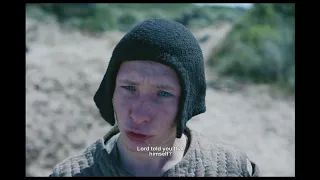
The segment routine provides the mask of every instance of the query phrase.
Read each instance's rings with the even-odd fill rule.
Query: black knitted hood
[[[115,123],[114,111],[112,102],[115,86],[116,77],[120,66],[122,62],[126,61],[143,60],[154,61],[168,66],[175,70],[179,78],[181,89],[181,93],[179,106],[179,110],[177,116],[177,137],[180,138],[185,128],[187,121],[193,117],[206,111],[205,101],[206,89],[206,83],[205,79],[203,55],[200,47],[197,41],[190,31],[186,27],[179,23],[170,20],[162,19],[149,19],[139,24],[124,36],[116,46],[114,50],[107,69],[99,88],[94,97],[94,101],[100,112],[103,118],[113,126]]]

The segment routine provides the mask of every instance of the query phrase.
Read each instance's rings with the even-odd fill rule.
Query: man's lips
[[[142,142],[147,140],[148,139],[152,137],[152,135],[148,135],[136,132],[137,131],[129,131],[131,130],[125,132],[126,135],[130,140]]]

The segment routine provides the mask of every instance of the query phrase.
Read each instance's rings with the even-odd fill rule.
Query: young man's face
[[[176,124],[175,120],[178,110],[180,94],[180,87],[178,77],[174,70],[169,67],[159,63],[148,61],[132,61],[130,62],[124,62],[120,68],[117,76],[113,102],[119,129],[121,134],[120,137],[125,146],[132,151],[137,151],[137,147],[156,146],[164,146],[170,141],[174,140],[176,137]]]

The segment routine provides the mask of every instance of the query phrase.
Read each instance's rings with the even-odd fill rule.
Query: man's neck
[[[180,162],[183,157],[184,153],[184,149],[187,145],[187,139],[185,135],[178,139],[178,138],[174,139],[170,146],[173,150],[171,156],[150,156],[148,152],[133,152],[127,149],[123,144],[121,140],[121,134],[118,140],[117,145],[119,150],[120,162],[121,164],[127,171],[136,176],[161,176],[164,172],[173,167]]]

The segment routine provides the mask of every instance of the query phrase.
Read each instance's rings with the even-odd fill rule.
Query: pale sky
[[[237,7],[240,7],[249,8],[254,4],[250,3],[194,3],[194,4],[202,6],[203,5],[213,6],[217,5],[222,6]]]

